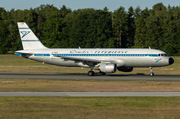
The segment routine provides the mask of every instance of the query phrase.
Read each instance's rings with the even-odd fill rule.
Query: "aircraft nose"
[[[173,58],[169,58],[169,65],[173,64],[174,63],[174,59]]]

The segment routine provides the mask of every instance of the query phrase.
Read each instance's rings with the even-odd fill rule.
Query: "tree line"
[[[17,22],[26,22],[32,30],[46,47],[53,48],[78,48],[79,46],[82,48],[147,48],[149,47],[165,51],[169,55],[180,55],[180,6],[172,7],[169,4],[168,8],[161,3],[158,3],[150,9],[146,8],[143,10],[138,7],[135,9],[132,7],[130,7],[127,12],[124,7],[121,6],[113,12],[108,11],[107,7],[101,10],[99,9],[97,10],[92,8],[80,9],[72,11],[72,10],[64,5],[60,8],[55,7],[52,5],[42,5],[38,7],[33,9],[17,10],[12,9],[9,11],[4,10],[6,9],[0,7],[0,54],[4,54],[10,51],[22,50],[22,46],[17,25]]]

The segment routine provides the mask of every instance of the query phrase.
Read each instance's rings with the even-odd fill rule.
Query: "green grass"
[[[180,116],[180,97],[0,97],[0,119],[42,119],[40,118],[47,119],[93,119],[133,119],[178,119]],[[130,82],[109,82],[104,81],[100,82],[92,81],[70,81],[48,80],[12,80],[0,79],[0,91],[10,91],[14,92],[19,91],[103,91],[168,91],[180,91],[180,82],[148,82],[144,81]],[[0,55],[0,72],[16,72],[51,73],[86,73],[90,69],[73,68],[69,68],[43,64],[39,62],[33,61],[26,59],[13,55]],[[171,66],[159,68],[155,68],[154,71],[155,74],[180,74],[180,57],[172,57],[175,58],[175,63]],[[130,72],[130,74],[143,73],[148,74],[150,69],[146,68],[135,68],[134,72]],[[121,71],[116,73],[122,73]]]
[[[72,81],[52,80],[37,80],[17,79],[16,80],[10,79],[0,79],[0,92],[176,92],[180,91],[180,82],[158,82],[154,81],[149,82],[145,81],[120,81],[122,82],[116,81]]]
[[[80,67],[64,67],[51,65],[45,64],[40,63],[42,62],[38,62],[27,59],[14,55],[0,55],[0,72],[23,72],[40,73],[87,73],[89,70],[89,68],[85,68],[81,69]],[[174,64],[169,66],[163,67],[154,68],[153,70],[155,74],[164,74],[175,75],[179,75],[180,73],[180,57],[178,56],[176,56],[172,58],[174,58],[175,62]],[[126,73],[118,71],[117,70],[116,74],[135,74],[140,73],[145,74],[149,74],[149,68],[134,68],[133,72]],[[99,72],[97,71],[95,70],[95,72]]]
[[[110,97],[89,97],[85,98],[75,97],[71,98],[67,97],[0,97],[0,118],[17,119],[21,118],[22,119],[32,119],[32,118],[36,119],[40,118],[47,119],[53,118],[54,119],[81,119],[117,119],[121,118],[132,119],[165,119],[163,118],[171,119],[175,119],[180,117],[180,97]]]

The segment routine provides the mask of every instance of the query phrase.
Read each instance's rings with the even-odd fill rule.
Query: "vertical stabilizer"
[[[19,31],[23,47],[24,50],[37,49],[45,49],[47,48],[43,45],[32,31],[25,22],[19,22],[17,23],[18,25]]]

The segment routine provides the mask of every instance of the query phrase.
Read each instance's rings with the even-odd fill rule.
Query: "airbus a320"
[[[149,67],[150,69],[150,76],[154,76],[154,74],[152,68],[154,67],[158,67],[167,66],[173,64],[174,62],[173,58],[169,57],[166,53],[160,50],[147,48],[148,49],[140,49],[120,48],[116,48],[112,49],[108,48],[96,48],[98,49],[90,48],[48,48],[44,46],[28,26],[25,22],[17,22],[18,26],[21,40],[22,42],[23,50],[16,51],[15,54],[22,57],[37,61],[54,65],[69,67],[83,67],[90,68],[90,71],[88,73],[89,77],[94,75],[94,71],[92,70],[99,70],[99,74],[101,75],[105,75],[107,73],[115,73],[116,71],[129,72],[133,71],[134,66],[135,67]]]

